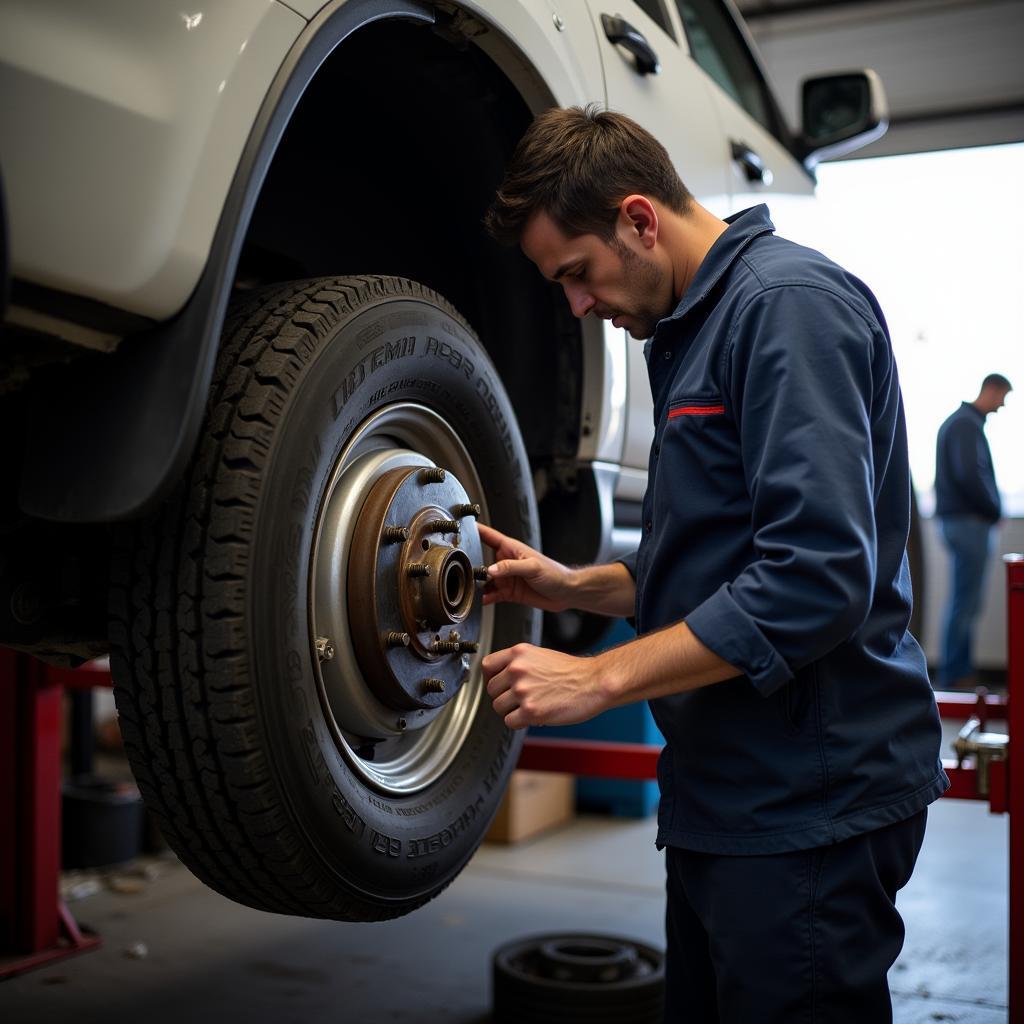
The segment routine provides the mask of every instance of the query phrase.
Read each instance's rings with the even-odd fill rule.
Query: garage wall
[[[1024,4],[1019,0],[888,0],[882,3],[818,0],[740,0],[738,5],[753,34],[788,120],[795,127],[799,122],[799,81],[813,74],[868,66],[878,71],[885,85],[891,108],[890,130],[882,139],[857,153],[857,158],[1020,141],[1024,138],[1024,61],[1021,57],[1021,42],[1024,38]]]

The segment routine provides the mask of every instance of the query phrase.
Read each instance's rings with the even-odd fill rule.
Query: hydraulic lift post
[[[83,934],[59,897],[61,846],[61,752],[62,684],[51,676],[44,663],[8,649],[0,649],[0,980],[46,964],[54,960],[99,946],[99,938]]]

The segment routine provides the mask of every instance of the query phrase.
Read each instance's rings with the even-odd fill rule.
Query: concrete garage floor
[[[663,859],[653,846],[654,822],[584,816],[550,834],[514,847],[485,845],[457,881],[436,900],[410,917],[380,925],[351,925],[266,915],[231,903],[205,888],[172,858],[156,860],[159,876],[131,895],[106,890],[71,904],[78,919],[102,933],[103,948],[0,984],[0,1021],[10,1024],[68,1021],[77,1024],[161,1024],[234,1020],[255,1024],[326,1024],[405,1022],[412,1024],[484,1024],[489,1019],[491,951],[506,941],[549,930],[607,931],[662,945]],[[908,927],[906,947],[891,976],[897,1024],[948,1022],[995,1024],[1007,1019],[1007,818],[990,816],[985,805],[944,799],[934,806],[918,870],[900,902]],[[125,953],[139,942],[148,947],[141,960]]]

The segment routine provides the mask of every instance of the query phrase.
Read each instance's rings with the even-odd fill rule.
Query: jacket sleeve
[[[637,573],[637,567],[638,550],[622,556],[616,560],[624,565],[635,580]]]
[[[980,427],[965,418],[951,424],[948,439],[950,463],[956,489],[965,505],[981,516],[994,522],[1001,517],[1001,502],[991,471],[991,463],[985,439]]]
[[[889,401],[900,401],[889,344],[878,323],[834,292],[819,287],[792,285],[764,291],[742,310],[733,326],[724,373],[725,402],[739,430],[743,469],[751,503],[755,560],[690,613],[685,620],[703,643],[745,673],[764,696],[788,681],[797,669],[825,655],[857,630],[869,613],[876,562],[873,441],[888,454],[894,441],[872,436],[873,378],[881,379]]]

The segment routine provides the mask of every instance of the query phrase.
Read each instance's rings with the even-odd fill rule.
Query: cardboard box
[[[575,775],[540,771],[515,770],[512,775],[508,788],[496,816],[485,837],[485,841],[504,843],[516,843],[570,820],[574,813],[575,791]]]

